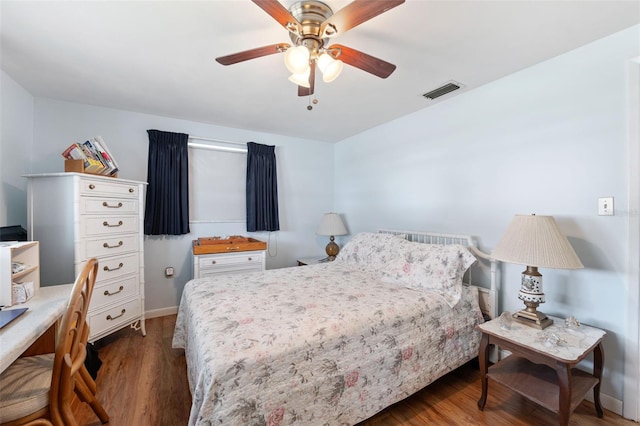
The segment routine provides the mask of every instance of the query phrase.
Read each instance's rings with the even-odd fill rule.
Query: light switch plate
[[[603,197],[598,199],[598,215],[614,215],[614,208],[613,197]]]

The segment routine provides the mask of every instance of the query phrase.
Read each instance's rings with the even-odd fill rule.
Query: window
[[[189,196],[190,222],[245,222],[246,214],[246,146],[235,143],[206,140],[206,143],[200,143],[200,138],[189,138]]]

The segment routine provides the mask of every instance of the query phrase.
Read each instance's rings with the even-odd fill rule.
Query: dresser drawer
[[[137,214],[138,210],[138,199],[95,197],[81,197],[81,207],[80,214],[100,214],[104,215],[119,214]]]
[[[81,255],[83,255],[86,260],[86,258],[117,255],[129,252],[138,251],[138,246],[139,236],[135,234],[128,235],[113,237],[105,236],[101,238],[88,239],[80,244],[83,247]]]
[[[130,300],[119,305],[111,307],[108,309],[92,312],[89,313],[90,334],[93,336],[100,334],[104,331],[112,328],[116,328],[120,326],[131,322],[140,317],[140,298],[135,298],[137,299]]]
[[[139,270],[139,258],[138,253],[131,253],[133,254],[114,257],[104,258],[99,258],[99,271],[96,280],[97,284],[106,281],[119,278],[129,274],[137,273]]]
[[[209,277],[212,276],[226,274],[244,273],[249,272],[259,272],[263,270],[261,264],[255,263],[252,264],[248,263],[249,264],[235,265],[222,265],[216,268],[200,269],[199,274],[199,278]]]
[[[223,274],[239,273],[260,271],[264,270],[265,264],[265,251],[253,251],[247,252],[216,254],[194,255],[194,278],[199,278],[216,275]]]
[[[116,181],[110,182],[103,180],[84,178],[80,180],[80,195],[97,196],[103,195],[110,196],[117,196],[137,198],[139,193],[139,186],[134,184],[120,183]]]
[[[105,217],[106,216],[94,217],[85,215],[80,219],[84,226],[83,225],[84,236],[88,237],[100,235],[109,235],[127,233],[138,233],[138,216],[123,216],[117,215]]]
[[[95,287],[92,297],[91,304],[91,310],[99,310],[103,307],[137,295],[139,288],[139,279],[137,274],[118,280],[110,281]]]
[[[224,269],[254,265],[261,268],[263,253],[246,253],[248,254],[228,255],[202,255],[198,256],[198,262],[200,270],[209,270]]]

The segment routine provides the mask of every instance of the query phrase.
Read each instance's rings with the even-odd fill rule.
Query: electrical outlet
[[[614,215],[614,208],[613,197],[603,197],[598,199],[598,215]]]
[[[165,268],[165,276],[168,277],[172,277],[174,274],[174,268],[172,267],[169,267]]]

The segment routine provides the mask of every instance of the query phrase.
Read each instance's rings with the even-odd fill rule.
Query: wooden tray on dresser
[[[226,238],[216,237],[202,237],[192,241],[193,255],[245,251],[266,250],[267,243],[253,238],[240,236],[230,236]]]

